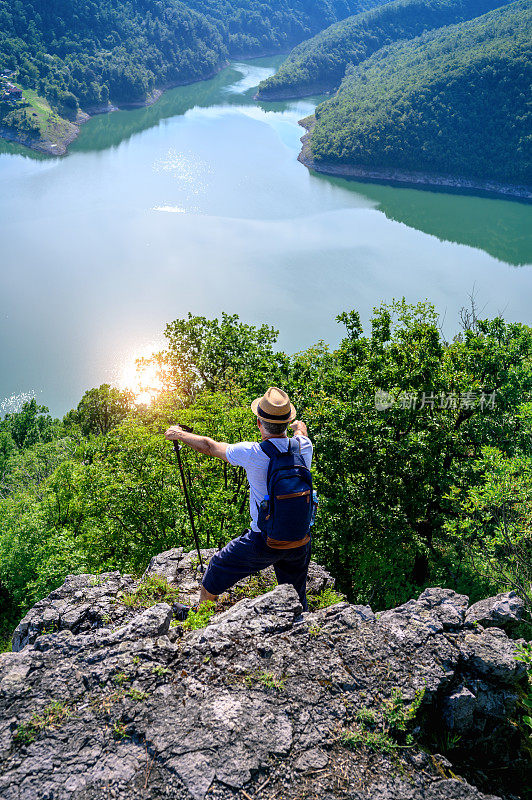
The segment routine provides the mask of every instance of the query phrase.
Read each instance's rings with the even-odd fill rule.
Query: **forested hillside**
[[[186,5],[204,14],[218,26],[222,33],[230,54],[234,56],[281,52],[337,21],[349,15],[382,4],[386,0],[185,0]]]
[[[100,572],[114,569],[141,574],[153,555],[175,546],[194,547],[173,448],[162,436],[169,423],[181,421],[220,441],[256,440],[258,431],[248,403],[272,384],[287,389],[315,444],[314,478],[320,501],[313,546],[314,558],[328,567],[349,599],[381,609],[407,600],[428,585],[445,586],[470,595],[473,601],[495,591],[530,584],[532,473],[530,439],[532,432],[532,330],[524,325],[463,315],[463,326],[450,343],[443,340],[438,317],[427,302],[413,307],[402,302],[376,309],[369,332],[364,333],[357,312],[341,315],[345,335],[336,351],[319,344],[291,357],[276,349],[276,331],[265,326],[255,328],[225,314],[221,321],[194,317],[176,320],[165,329],[169,347],[159,357],[166,389],[151,407],[136,406],[132,396],[104,385],[87,392],[76,409],[55,422],[35,401],[0,421],[0,623],[6,635],[27,608],[63,582],[66,573]],[[215,547],[240,534],[249,522],[247,488],[244,471],[184,448],[182,453],[202,546]]]
[[[156,82],[163,83],[205,77],[223,61],[227,54],[220,32],[205,17],[173,0],[132,0],[126,3],[113,0],[34,0],[14,4],[0,0],[0,67],[4,70],[18,70],[17,79],[22,86],[34,88],[60,111],[107,102],[110,97],[115,100],[130,101],[144,98]]]
[[[310,142],[312,158],[319,165],[354,165],[371,168],[393,168],[470,178],[487,178],[513,184],[532,184],[530,141],[531,119],[529,96],[532,73],[531,51],[532,23],[530,0],[520,0],[470,21],[437,30],[410,41],[384,48],[360,65],[349,70],[336,96],[318,107]]]
[[[53,108],[61,113],[74,113],[79,105],[83,108],[107,103],[109,99],[118,103],[144,100],[154,86],[172,84],[204,78],[223,63],[229,54],[242,52],[257,54],[288,48],[339,18],[377,4],[379,0],[296,1],[274,0],[230,3],[225,0],[191,0],[187,4],[174,0],[97,0],[19,0],[14,3],[0,0],[0,70],[15,71],[17,80],[23,88],[34,89],[51,103]]]
[[[397,41],[417,37],[426,31],[473,18],[505,4],[505,0],[397,0],[351,17],[333,25],[310,40],[298,45],[283,63],[275,75],[261,83],[259,87],[259,97],[265,98],[301,96],[336,88],[343,78],[348,64],[357,65],[382,47]]]

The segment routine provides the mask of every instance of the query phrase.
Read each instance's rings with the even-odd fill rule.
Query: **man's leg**
[[[308,610],[306,594],[306,587],[308,568],[311,556],[311,541],[302,547],[292,551],[286,551],[286,554],[274,564],[275,571],[278,584],[289,584],[293,585],[297,592],[304,611]]]
[[[244,534],[228,543],[222,550],[214,554],[210,561],[203,578],[200,593],[200,603],[209,600],[213,600],[240,580],[272,564],[275,560],[275,554],[265,552],[261,534],[248,530]]]

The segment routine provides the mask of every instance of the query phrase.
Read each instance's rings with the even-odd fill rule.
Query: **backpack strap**
[[[280,452],[270,440],[264,440],[259,443],[259,445],[262,450],[270,459],[277,456]]]

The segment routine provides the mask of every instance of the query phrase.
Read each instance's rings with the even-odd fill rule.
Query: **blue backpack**
[[[307,535],[313,522],[314,513],[314,502],[311,472],[308,468],[294,439],[289,439],[288,452],[281,452],[269,439],[261,442],[260,447],[270,460],[267,476],[267,494],[259,507],[258,526],[268,539],[278,542],[294,542],[304,539]]]

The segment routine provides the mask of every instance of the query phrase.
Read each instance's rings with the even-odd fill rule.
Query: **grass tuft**
[[[71,712],[67,707],[65,703],[57,701],[50,704],[44,708],[41,714],[34,714],[27,723],[19,725],[14,736],[14,742],[19,745],[26,745],[32,743],[43,730],[55,728],[69,717]]]
[[[165,602],[171,604],[179,599],[180,594],[180,590],[171,586],[165,577],[154,574],[146,577],[132,594],[121,594],[118,601],[131,608],[147,608],[157,604]]]
[[[197,610],[190,610],[187,619],[182,624],[183,630],[197,630],[206,627],[206,626],[211,618],[216,612],[216,604],[211,601],[206,601],[199,606]]]

